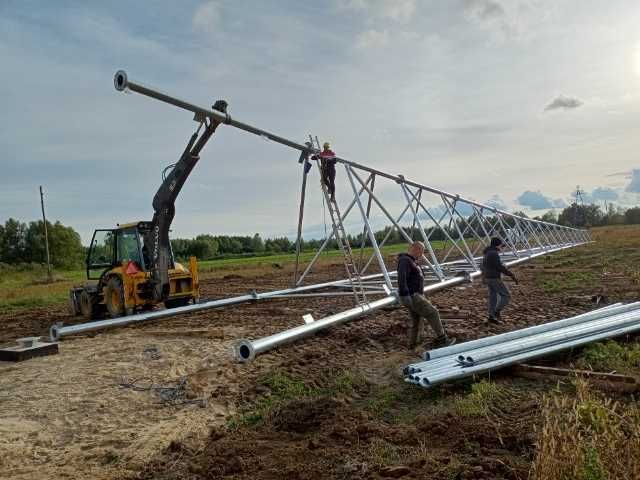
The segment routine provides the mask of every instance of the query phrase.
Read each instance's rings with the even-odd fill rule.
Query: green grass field
[[[54,271],[54,282],[46,283],[47,274],[45,268],[41,266],[31,266],[27,269],[7,267],[0,269],[0,311],[19,310],[56,304],[66,302],[70,287],[81,282],[86,278],[84,270],[62,271]],[[291,253],[282,254],[210,260],[199,262],[199,269],[202,278],[215,277],[223,275],[232,271],[254,269],[257,274],[260,269],[271,266],[275,263],[283,266],[295,262],[295,254]],[[397,244],[382,247],[383,255],[392,255],[406,250],[406,244]],[[341,254],[339,250],[329,250],[321,254],[320,262],[333,261],[340,258]],[[316,252],[302,252],[301,257],[301,263],[309,262]],[[366,258],[373,253],[373,248],[364,248],[364,254]],[[433,242],[435,248],[444,248],[443,242]],[[359,256],[361,250],[357,249],[353,253]]]
[[[46,269],[41,266],[30,266],[26,269],[7,267],[0,267],[0,311],[17,310],[39,307],[66,302],[69,288],[76,284],[81,283],[85,278],[85,270],[61,271],[56,271],[54,277],[56,281],[52,283],[46,283]],[[219,277],[234,271],[242,270],[249,275],[254,274],[259,274],[261,269],[277,264],[284,267],[295,262],[295,253],[285,253],[272,255],[256,256],[199,261],[199,270],[203,279]],[[384,256],[395,255],[406,250],[408,246],[404,243],[383,246],[381,250]],[[320,255],[319,263],[336,261],[341,258],[341,252],[337,250],[326,250]],[[431,245],[435,251],[440,252],[451,247],[451,242],[433,241]],[[301,253],[300,260],[302,264],[308,263],[315,255],[315,250]],[[372,247],[366,247],[363,251],[364,258],[368,259],[373,253]],[[354,254],[358,259],[360,255],[360,248],[354,248]]]

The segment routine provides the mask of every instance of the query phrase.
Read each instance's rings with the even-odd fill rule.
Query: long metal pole
[[[451,381],[471,376],[475,374],[498,369],[506,366],[511,365],[565,350],[596,341],[605,339],[612,338],[634,332],[640,329],[640,312],[636,312],[636,322],[617,328],[616,328],[590,336],[571,339],[566,342],[527,351],[479,365],[468,367],[451,367],[439,368],[435,373],[427,372],[419,372],[411,375],[412,381],[426,387],[447,381]]]
[[[292,286],[296,287],[298,276],[299,262],[301,250],[303,221],[307,179],[308,173],[308,160],[303,153],[303,173],[301,189],[298,224],[296,247],[296,254],[294,272],[293,281]]]
[[[48,231],[44,203],[43,189],[41,185],[39,188],[40,193],[41,207],[42,211],[43,223],[45,238],[45,244],[47,267],[47,278],[50,283],[52,279],[52,277],[49,246],[48,237]]]
[[[132,324],[172,317],[177,315],[243,303],[251,301],[271,299],[331,287],[348,287],[350,282],[346,279],[299,287],[260,293],[255,293],[200,303],[183,307],[143,313],[116,318],[66,326],[55,324],[50,329],[50,337],[54,342],[65,336]],[[507,266],[512,266],[542,255],[574,247],[583,243],[563,245],[548,252],[541,251],[531,252],[519,259],[505,262]],[[445,281],[429,285],[424,291],[437,290],[466,281],[462,278],[457,278]],[[382,273],[363,276],[361,280],[371,280],[382,277]],[[479,275],[478,271],[470,275],[473,277]],[[397,272],[389,272],[389,276],[394,276]]]
[[[434,274],[441,280],[444,280],[444,275],[442,269],[434,252],[428,237],[423,227],[416,210],[413,207],[413,199],[416,199],[414,194],[410,191],[404,182],[400,182],[399,184],[412,213],[414,220],[418,227],[426,247],[431,257],[432,261]],[[413,197],[411,199],[409,195]]]
[[[290,140],[270,132],[233,119],[230,114],[226,114],[215,110],[201,107],[130,80],[124,70],[118,70],[114,77],[114,85],[117,91],[132,91],[164,102],[192,112],[201,117],[207,117],[272,141],[303,152],[318,153],[319,150]],[[409,180],[397,175],[393,175],[340,157],[335,157],[337,162],[401,183],[433,193],[446,196],[451,199],[459,199],[467,203],[481,207],[487,207],[484,204],[438,189]],[[497,211],[512,217],[517,217],[507,212],[495,209]],[[539,221],[531,220],[540,223],[549,223]]]
[[[474,352],[466,352],[459,357],[460,362],[466,364],[478,364],[526,351],[565,342],[569,339],[590,336],[637,322],[638,310],[630,313],[599,318],[585,324],[580,324],[555,330],[549,333],[542,334],[491,347]]]
[[[361,240],[360,253],[357,267],[358,271],[362,271],[363,262],[364,258],[364,250],[366,243],[366,230],[363,226],[362,236]],[[375,175],[372,175],[371,189],[372,190],[368,191],[369,196],[367,204],[367,210],[366,212],[367,218],[370,218],[371,209],[372,205],[372,193],[375,186]]]
[[[415,209],[418,210],[422,194],[423,189],[419,189],[418,191]],[[414,217],[411,229],[411,238],[413,239],[416,226],[416,220]]]
[[[615,315],[627,312],[640,307],[640,302],[625,305],[621,304],[616,304],[565,319],[534,326],[514,331],[470,341],[439,349],[432,350],[425,352],[425,360],[429,360],[463,352],[495,345],[509,341],[515,340],[526,337],[573,325],[583,322],[610,315]]]
[[[465,254],[459,246],[457,242],[452,238],[448,232],[448,228],[440,226],[440,222],[449,214],[447,209],[438,222],[420,201],[418,201],[416,195],[407,188],[404,188],[405,195],[411,195],[417,202],[417,208],[421,208],[434,223],[436,228],[440,229],[443,233],[452,243],[451,249],[456,248],[460,252],[462,256],[466,258]],[[417,219],[417,224],[420,231],[425,231],[418,217],[417,209],[414,212],[414,219]],[[441,264],[446,261],[450,253],[450,251],[440,261]],[[434,258],[436,258],[435,253],[431,248],[430,252]],[[429,241],[429,235],[425,238]]]
[[[350,166],[345,165],[345,169],[350,183],[355,196],[355,199],[361,214],[365,228],[367,231],[372,247],[377,257],[380,269],[383,274],[386,284],[390,291],[394,288],[390,278],[381,252],[380,252],[376,238],[360,199],[360,195],[353,178],[353,175]],[[363,185],[363,187],[367,187]]]
[[[257,355],[265,352],[284,344],[296,341],[316,333],[321,330],[344,323],[398,302],[395,296],[388,296],[382,299],[377,300],[325,318],[316,320],[310,323],[277,333],[270,336],[254,340],[243,339],[238,341],[234,346],[234,353],[237,360],[244,362],[251,360]],[[448,288],[468,282],[468,278],[473,279],[480,276],[481,272],[473,272],[467,277],[456,277],[429,285],[424,288],[425,293],[433,292]],[[542,255],[556,251],[560,251],[572,247],[564,246],[547,252],[543,251],[524,258],[506,262],[506,266],[515,266]]]

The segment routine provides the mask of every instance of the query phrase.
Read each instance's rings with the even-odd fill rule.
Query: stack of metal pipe
[[[540,325],[483,338],[451,346],[425,352],[424,361],[408,365],[404,368],[405,380],[427,388],[438,384],[455,380],[494,370],[583,345],[593,342],[640,331],[640,301],[629,304],[615,304],[576,316]]]

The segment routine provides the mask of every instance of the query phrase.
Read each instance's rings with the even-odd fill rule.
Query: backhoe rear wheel
[[[122,316],[125,312],[124,292],[122,282],[120,278],[113,276],[107,281],[105,289],[105,304],[110,316],[114,318]]]

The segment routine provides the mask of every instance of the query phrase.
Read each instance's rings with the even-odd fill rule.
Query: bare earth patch
[[[59,354],[18,364],[0,363],[0,454],[3,476],[14,479],[53,478],[93,479],[140,478],[385,478],[526,478],[535,454],[535,427],[540,404],[538,385],[498,376],[507,393],[474,393],[469,383],[424,391],[401,384],[400,367],[418,356],[406,350],[406,313],[397,307],[262,355],[250,364],[234,364],[229,353],[234,340],[241,337],[258,338],[302,323],[301,314],[310,312],[317,318],[350,307],[349,298],[304,300],[294,299],[244,305],[62,340]],[[507,324],[489,329],[485,324],[485,292],[481,285],[470,285],[433,295],[433,302],[443,310],[459,307],[472,313],[469,319],[449,320],[448,330],[462,341],[572,315],[592,308],[591,295],[604,293],[614,302],[639,298],[634,268],[625,257],[618,259],[607,253],[619,247],[640,246],[640,229],[626,230],[621,237],[599,236],[600,243],[540,260],[517,269],[522,286],[513,288],[513,305],[506,314]],[[263,289],[279,287],[291,280],[287,266],[226,277],[220,274],[203,282],[204,297],[217,297],[246,293],[254,284]],[[0,313],[3,341],[26,335],[44,334],[53,321],[72,322],[63,305],[20,312]],[[306,385],[301,393],[269,409],[253,423],[229,428],[231,423],[278,393],[262,380],[277,371]],[[173,386],[186,379],[184,394],[176,404],[164,402],[158,390],[144,387]],[[316,279],[331,278],[343,269],[336,261],[317,270]],[[367,380],[361,384],[339,375],[346,370]],[[573,272],[566,281],[563,268]],[[584,270],[592,273],[586,276],[574,272]]]

